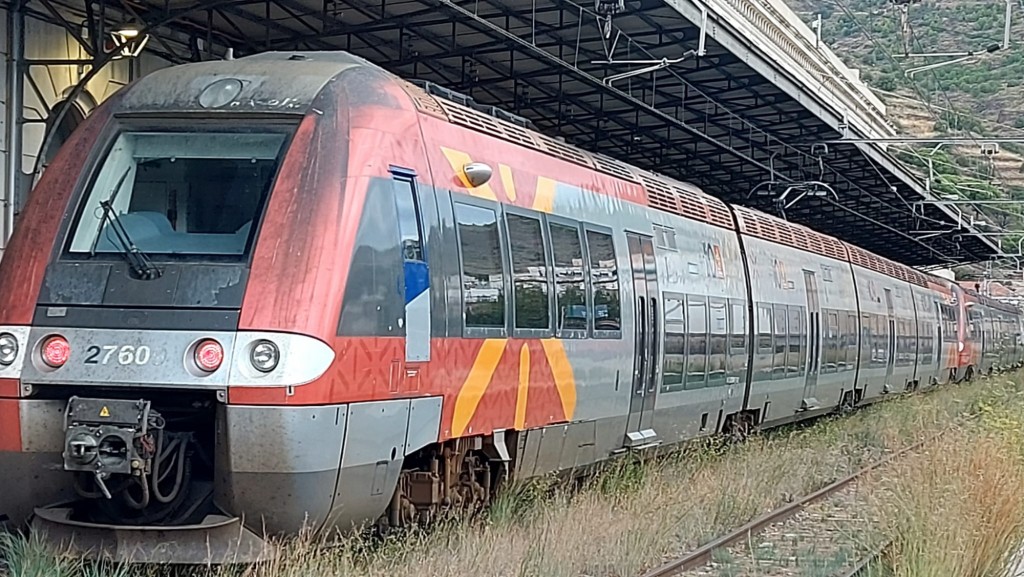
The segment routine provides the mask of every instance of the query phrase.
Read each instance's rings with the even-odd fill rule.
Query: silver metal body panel
[[[430,444],[438,441],[439,437],[443,398],[439,397],[431,397],[427,398],[417,398],[410,401],[407,433],[404,445],[404,455],[408,455]]]
[[[28,453],[60,453],[64,450],[65,444],[64,422],[67,402],[62,400],[35,400],[25,399],[19,401],[19,412],[22,446],[22,451]]]
[[[807,316],[808,298],[803,271],[813,272],[817,281],[820,309],[856,312],[857,306],[849,263],[766,241],[762,239],[744,236],[744,241],[750,272],[753,298],[756,303],[804,307],[804,332],[807,333]],[[773,371],[771,380],[758,379],[759,362],[773,362],[759,355],[755,349],[755,378],[751,385],[748,408],[754,410],[763,410],[767,403],[768,413],[762,416],[762,423],[791,420],[793,414],[803,408],[807,375],[780,378],[778,371]],[[854,386],[855,371],[851,369],[842,371],[818,373],[814,397],[819,404],[818,409],[839,404],[842,392],[852,390]],[[764,327],[764,320],[755,309],[754,322],[755,347],[758,333],[764,330],[771,333],[775,327]],[[803,362],[806,370],[810,348],[808,341]]]
[[[229,449],[225,456],[227,470],[238,473],[302,473],[335,470],[341,460],[342,445],[348,414],[348,405],[300,407],[259,406],[242,406],[228,405],[223,408],[223,425],[226,436],[221,439]]]
[[[229,385],[264,386],[297,386],[311,382],[323,374],[334,360],[334,353],[330,346],[312,337],[290,333],[127,330],[35,327],[15,334],[19,337],[19,357],[12,366],[0,371],[0,377],[7,373],[27,384],[98,385],[126,385],[152,387],[172,386],[190,388],[223,389]],[[195,346],[204,339],[215,339],[224,348],[224,359],[220,367],[211,373],[205,373],[196,367],[192,357]],[[265,373],[252,368],[249,355],[252,346],[261,339],[271,340],[279,347],[281,360],[273,370]],[[41,359],[40,350],[44,341],[52,335],[62,335],[69,343],[71,352],[66,364],[58,368],[48,367]]]
[[[916,322],[916,313],[909,283],[876,272],[857,265],[852,265],[863,321],[863,313],[869,313],[888,317],[888,306],[886,300],[886,289],[892,296],[892,307],[893,319]],[[863,400],[867,401],[876,400],[888,393],[903,391],[907,384],[914,380],[915,366],[912,364],[904,366],[892,366],[890,375],[888,364],[871,365],[871,347],[862,342],[860,360],[858,370],[858,387],[864,390]],[[863,326],[861,332],[863,342],[864,331]]]
[[[611,228],[617,256],[623,335],[621,339],[566,339],[562,341],[573,368],[577,389],[577,402],[574,420],[597,420],[595,453],[599,460],[623,445],[634,369],[635,297],[625,231],[652,235],[654,224],[673,229],[676,237],[676,251],[655,245],[659,291],[746,300],[746,281],[736,232],[585,191],[581,188],[560,183],[554,196],[553,213]],[[668,443],[686,439],[692,424],[699,427],[701,413],[712,407],[716,413],[722,407],[734,412],[740,410],[743,399],[742,382],[735,385],[657,394],[652,427],[662,442]],[[550,434],[543,433],[542,452],[535,459],[537,471],[548,470],[549,463],[562,461],[562,448],[554,449]],[[724,275],[710,275],[702,247],[707,243],[719,246],[724,266]],[[530,431],[526,446],[527,453],[540,436]],[[659,352],[664,350],[664,326],[658,326]],[[660,388],[662,368],[659,357],[656,380]]]
[[[931,362],[927,362],[925,350],[919,348],[925,345],[919,342],[917,354],[915,358],[916,380],[921,388],[929,386],[933,383],[944,383],[948,381],[949,372],[946,368],[949,359],[945,355],[945,345],[939,338],[937,327],[939,320],[936,304],[939,300],[939,295],[925,288],[910,284],[917,320],[916,328],[919,334],[923,334],[927,329],[933,338],[932,348],[930,352]]]

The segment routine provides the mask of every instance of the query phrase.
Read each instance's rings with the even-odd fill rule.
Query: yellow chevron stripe
[[[506,346],[507,339],[485,339],[471,369],[456,398],[452,426],[452,436],[461,436],[475,413],[482,397],[489,385]]]
[[[558,339],[542,339],[541,343],[544,349],[561,401],[565,418],[570,421],[574,414],[576,403],[576,386],[572,367],[566,355],[562,341]]]
[[[528,394],[530,379],[530,354],[528,344],[523,344],[520,350],[519,379],[519,384],[517,394],[515,418],[515,428],[522,431],[525,427]]]

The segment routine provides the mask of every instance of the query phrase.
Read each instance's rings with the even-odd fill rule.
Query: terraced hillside
[[[976,139],[972,144],[960,146],[894,146],[891,151],[929,181],[935,194],[977,200],[1011,199],[1024,201],[1024,0],[1011,0],[1009,44],[1004,43],[1006,0],[830,0],[824,3],[807,0],[788,0],[792,8],[809,24],[822,15],[822,39],[850,65],[860,69],[862,76],[887,104],[889,117],[904,135],[923,137],[955,136]],[[1015,203],[985,206],[971,216],[990,232],[1024,232],[1024,209]],[[909,74],[917,66],[952,59],[948,56],[925,59],[905,56],[917,53],[962,53],[970,50],[979,54],[969,61]],[[986,141],[986,136],[1020,136],[1021,143],[999,143],[997,153]],[[1000,237],[1005,252],[1016,252],[1019,235]],[[975,268],[959,271],[977,274],[980,270]]]

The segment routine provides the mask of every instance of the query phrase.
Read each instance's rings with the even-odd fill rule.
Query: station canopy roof
[[[713,196],[780,215],[778,198],[791,184],[817,181],[826,184],[805,195],[799,186],[786,195],[784,217],[908,265],[938,265],[985,260],[998,252],[996,245],[960,223],[957,215],[946,207],[925,203],[921,183],[878,146],[852,143],[815,144],[841,138],[838,120],[812,92],[794,92],[795,81],[740,41],[742,36],[726,22],[709,22],[701,57],[701,17],[689,0],[630,0],[610,19],[598,13],[599,5],[563,0],[293,0],[235,1],[133,0],[122,5],[110,4],[108,14],[142,21],[156,30],[147,47],[177,62],[202,57],[203,46],[231,46],[236,56],[268,50],[345,50],[368,59],[405,78],[425,80],[470,96],[476,101],[528,118],[542,132],[649,170],[698,185]],[[609,75],[642,68],[644,64],[606,64],[610,61],[670,60],[668,66],[608,83]],[[73,0],[63,0],[62,8],[84,14],[84,9]]]

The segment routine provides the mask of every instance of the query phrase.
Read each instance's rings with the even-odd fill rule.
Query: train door
[[[404,324],[406,337],[405,356],[406,362],[424,362],[430,360],[431,320],[430,289],[429,269],[426,257],[419,212],[419,201],[415,178],[412,172],[392,168],[393,182],[394,186],[404,272]]]
[[[894,307],[891,289],[884,288],[887,316],[888,336],[886,361],[887,365],[885,381],[885,390],[887,391],[891,389],[895,365],[896,343],[896,325],[894,315]]]
[[[660,321],[659,292],[652,238],[627,232],[627,245],[629,250],[635,299],[634,304],[635,344],[632,390],[626,433],[626,446],[635,447],[655,441],[655,434],[651,426],[657,388],[657,373],[659,353],[659,331]]]
[[[808,316],[807,320],[808,342],[806,366],[806,373],[802,409],[809,409],[817,406],[816,393],[821,353],[821,337],[820,308],[817,281],[815,272],[804,270],[806,297]]]

